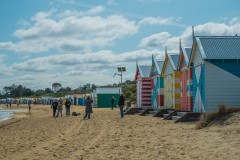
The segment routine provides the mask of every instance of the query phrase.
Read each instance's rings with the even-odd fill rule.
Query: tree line
[[[5,94],[1,95],[0,96],[1,99],[6,98],[11,98],[30,97],[38,97],[45,96],[58,97],[62,97],[66,95],[79,94],[85,94],[90,93],[98,87],[121,87],[125,97],[128,101],[134,101],[136,96],[136,82],[127,80],[121,84],[113,84],[101,86],[98,86],[94,84],[92,84],[91,89],[87,89],[86,86],[80,87],[75,89],[71,89],[70,87],[62,87],[56,92],[58,93],[53,93],[52,89],[51,88],[39,89],[35,91],[22,85],[16,85],[14,84],[10,86],[7,86],[3,87],[4,93]]]

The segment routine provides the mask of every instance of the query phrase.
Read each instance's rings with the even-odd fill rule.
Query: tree
[[[92,90],[95,90],[97,86],[94,84],[91,85]]]
[[[128,100],[131,98],[132,94],[130,91],[126,91],[125,94],[125,98]]]
[[[45,88],[45,92],[48,93],[52,93],[52,90],[49,88]]]
[[[2,89],[4,90],[6,95],[9,94],[12,89],[12,87],[10,86],[6,86]]]
[[[22,96],[32,96],[34,93],[31,89],[27,88],[25,88],[22,94]]]
[[[61,87],[63,86],[59,83],[53,83],[52,86],[52,88],[55,94],[57,91],[59,91],[60,87]]]

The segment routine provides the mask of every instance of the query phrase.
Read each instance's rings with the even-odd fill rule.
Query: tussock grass
[[[213,121],[219,120],[224,117],[226,117],[230,115],[235,112],[240,112],[240,108],[238,107],[227,107],[223,104],[219,105],[219,107],[218,112],[204,113],[201,115],[200,119],[196,125],[196,126],[197,129],[201,129],[206,127],[210,125]]]

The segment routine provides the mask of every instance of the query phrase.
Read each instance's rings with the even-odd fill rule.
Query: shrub
[[[211,121],[218,120],[223,117],[235,112],[240,112],[240,108],[235,107],[231,107],[227,108],[224,104],[220,104],[222,105],[219,105],[218,112],[207,113],[203,113],[200,118],[200,119],[196,125],[196,128],[199,129],[206,127],[210,124],[213,122]]]

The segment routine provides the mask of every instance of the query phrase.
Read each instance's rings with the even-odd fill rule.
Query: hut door
[[[203,109],[203,105],[201,93],[201,77],[202,65],[198,65],[200,66],[196,66],[195,68],[196,84],[195,83],[196,87],[196,93],[195,97],[194,110],[196,112],[203,112],[202,107]]]

